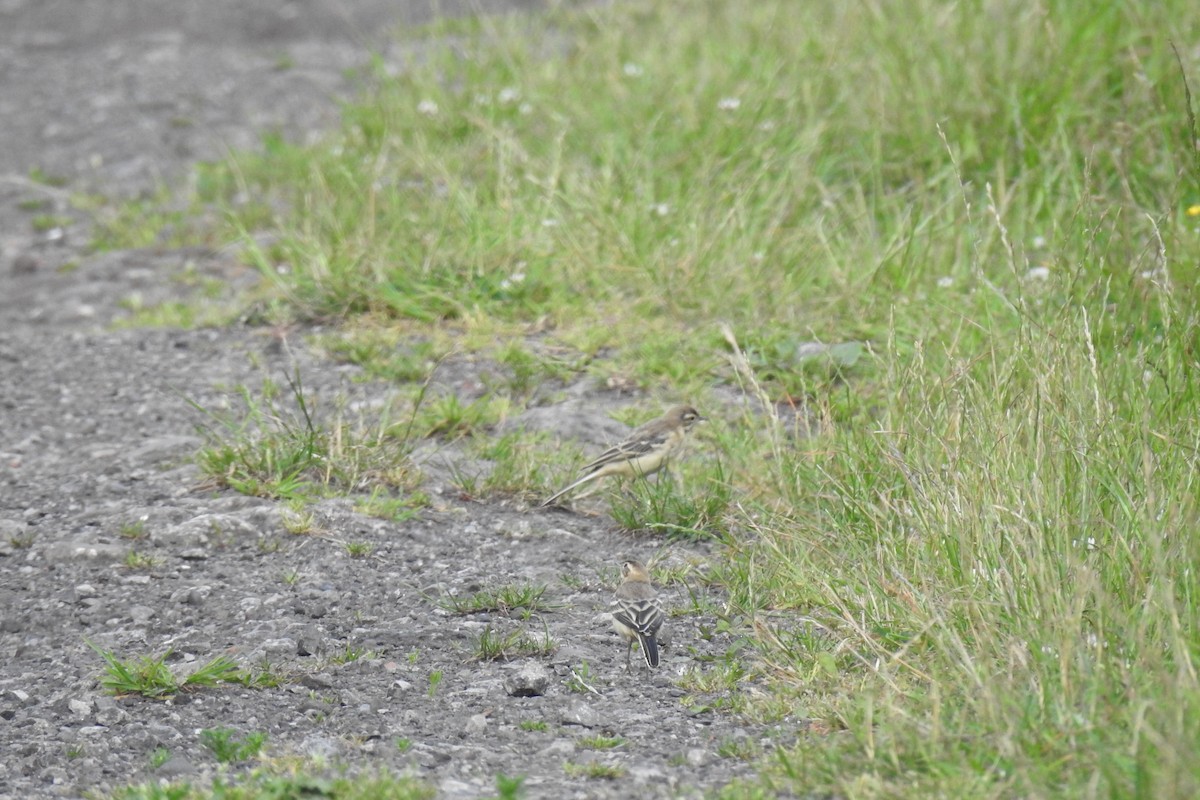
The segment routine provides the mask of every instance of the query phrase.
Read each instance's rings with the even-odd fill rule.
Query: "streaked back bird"
[[[648,667],[657,667],[660,662],[657,635],[665,619],[665,613],[646,567],[640,561],[629,559],[622,562],[622,582],[615,591],[612,603],[612,614],[614,629],[628,640],[626,663],[628,669],[633,642],[637,640]]]
[[[583,484],[609,476],[640,477],[651,475],[666,466],[672,456],[682,445],[688,432],[694,424],[705,419],[692,406],[682,405],[669,410],[664,416],[644,424],[636,429],[627,437],[581,469],[581,477],[554,494],[541,504],[544,508]]]

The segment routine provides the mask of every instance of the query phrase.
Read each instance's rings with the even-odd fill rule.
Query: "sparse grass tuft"
[[[158,697],[175,693],[180,690],[180,685],[164,662],[169,653],[159,658],[143,656],[138,660],[122,661],[109,651],[105,651],[88,643],[106,662],[105,674],[101,678],[101,684],[114,694],[140,694],[147,697]]]
[[[717,746],[717,754],[723,758],[749,761],[760,756],[763,748],[756,742],[747,737],[725,739]]]
[[[517,431],[504,433],[490,438],[481,438],[472,443],[471,454],[489,465],[477,473],[469,473],[462,467],[453,470],[454,482],[466,497],[478,498],[512,496],[535,498],[547,493],[546,487],[558,468],[570,456],[564,456],[561,449],[551,445],[548,436]]]
[[[286,531],[295,535],[301,535],[315,532],[317,528],[315,515],[307,506],[303,499],[295,498],[288,503],[286,508],[281,511],[281,523]]]
[[[625,744],[625,740],[620,737],[610,736],[605,736],[600,734],[586,736],[580,737],[577,741],[578,745],[584,749],[601,750],[611,749],[620,747]]]
[[[522,790],[525,778],[520,776],[512,777],[500,773],[496,776],[497,800],[516,800],[522,796]]]
[[[334,664],[346,664],[356,662],[361,659],[372,660],[377,657],[375,652],[362,648],[355,647],[348,643],[342,652],[334,654],[330,659]]]
[[[371,516],[396,522],[400,522],[419,517],[421,509],[429,504],[428,496],[420,492],[415,492],[403,497],[396,497],[392,496],[379,487],[375,487],[369,497],[359,500],[355,505],[355,511]]]
[[[352,558],[365,558],[371,555],[374,550],[374,546],[370,542],[355,541],[343,543],[343,548],[347,554]]]
[[[533,612],[549,610],[556,607],[542,599],[547,587],[543,584],[522,583],[505,585],[494,589],[480,591],[465,597],[447,595],[438,602],[442,608],[457,614],[499,613],[510,617],[515,611],[523,619],[527,619]]]
[[[218,484],[249,495],[301,501],[329,490],[357,490],[373,484],[395,487],[412,487],[416,474],[408,459],[408,445],[388,432],[393,426],[384,418],[373,433],[338,418],[327,424],[318,419],[315,408],[298,375],[288,375],[286,395],[273,381],[265,381],[259,398],[243,387],[240,394],[245,413],[240,418],[232,413],[207,410],[195,404],[214,424],[200,427],[207,442],[197,457],[202,472]]]
[[[715,462],[701,489],[685,492],[669,475],[662,475],[656,480],[640,480],[626,481],[621,492],[615,492],[610,513],[622,528],[632,531],[648,531],[665,535],[670,539],[691,540],[722,538],[725,534],[725,515],[733,495],[733,487],[727,480],[720,462]]]
[[[475,650],[475,657],[480,661],[497,660],[510,660],[514,657],[551,655],[558,647],[547,632],[539,639],[520,629],[504,634],[498,633],[489,626],[479,637]]]
[[[498,418],[500,406],[490,398],[476,400],[466,404],[455,394],[445,394],[422,404],[416,416],[415,429],[425,437],[438,437],[452,439],[473,435],[495,422]]]
[[[610,780],[615,780],[626,776],[626,771],[622,766],[593,761],[583,763],[569,762],[564,763],[564,770],[569,777]]]
[[[570,691],[578,693],[599,693],[592,685],[594,678],[589,664],[585,659],[578,666],[571,669],[571,674],[566,681],[566,688]]]
[[[123,523],[118,530],[118,534],[121,538],[133,541],[139,541],[145,538],[148,534],[146,526],[146,519],[142,518],[134,521]]]
[[[219,763],[225,764],[249,760],[258,756],[266,743],[267,735],[261,732],[251,732],[241,739],[235,738],[236,731],[226,728],[203,729],[199,735],[201,744],[213,753]]]
[[[127,554],[123,562],[128,569],[141,570],[150,569],[160,564],[162,560],[134,550],[130,550]]]
[[[89,646],[104,659],[106,666],[100,680],[102,686],[116,695],[138,694],[152,699],[172,695],[184,690],[202,687],[212,687],[222,683],[235,683],[246,686],[270,687],[278,684],[278,677],[265,670],[255,673],[244,671],[228,656],[217,656],[179,681],[166,663],[171,653],[170,649],[159,657],[145,656],[134,659],[122,660],[113,653],[88,642]]]
[[[360,326],[318,338],[318,343],[334,357],[362,367],[366,375],[402,384],[423,385],[431,378],[439,361],[446,353],[433,341],[413,341],[411,337],[403,337],[401,331],[373,326]]]
[[[11,534],[8,541],[11,546],[16,549],[26,549],[32,546],[37,537],[36,532],[31,530],[31,531],[15,534]]]

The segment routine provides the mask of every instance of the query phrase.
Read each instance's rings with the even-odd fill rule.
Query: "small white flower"
[[[1050,269],[1045,266],[1039,266],[1029,269],[1025,277],[1028,280],[1045,280],[1049,278],[1050,274]]]
[[[937,281],[937,286],[940,288],[950,288],[953,284],[953,278],[949,276],[942,276]]]
[[[665,203],[659,203],[651,206],[651,211],[658,216],[663,217],[667,216],[670,213],[671,209],[669,205]]]
[[[1040,235],[1034,237],[1031,243],[1033,248],[1038,249],[1045,248],[1047,241],[1045,237]]]
[[[765,260],[765,251],[757,251],[752,254],[752,259],[756,262],[761,262]]]
[[[439,110],[437,103],[430,99],[423,99],[418,103],[417,108],[418,113],[428,116],[433,116],[437,114]]]
[[[532,105],[528,103],[522,103],[518,108],[518,112],[523,115],[527,115],[531,113],[533,109]]]
[[[525,279],[526,275],[522,272],[516,272],[501,281],[500,287],[503,291],[513,287],[514,285],[522,283]]]
[[[558,219],[550,218],[546,218],[541,221],[541,225],[544,227],[556,227],[559,223]]]
[[[623,72],[628,77],[638,77],[642,75],[644,71],[640,65],[632,62],[628,62],[623,65]]]
[[[737,110],[740,106],[740,99],[736,97],[727,97],[719,100],[718,103],[718,109],[725,111],[730,111]]]
[[[519,90],[513,87],[505,87],[498,93],[498,101],[502,104],[511,104],[520,98],[520,94]]]

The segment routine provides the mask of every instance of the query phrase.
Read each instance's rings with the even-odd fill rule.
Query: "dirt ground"
[[[151,303],[187,290],[174,276],[187,267],[239,281],[252,278],[226,254],[154,250],[88,255],[88,223],[69,206],[70,192],[88,190],[126,197],[184,177],[191,163],[255,145],[264,129],[303,139],[334,124],[337,99],[351,92],[347,69],[363,64],[370,49],[394,53],[379,32],[470,8],[493,12],[534,5],[523,1],[238,0],[5,0],[0,3],[0,753],[0,797],[77,797],[143,781],[208,781],[219,767],[198,733],[217,727],[267,735],[268,754],[312,756],[356,770],[384,767],[421,776],[448,799],[494,795],[497,774],[525,776],[528,797],[692,796],[752,772],[751,764],[719,753],[725,743],[768,744],[792,736],[793,723],[766,730],[707,707],[685,707],[671,679],[698,660],[736,646],[729,634],[700,635],[715,620],[677,616],[663,668],[650,676],[624,669],[624,647],[606,619],[618,554],[663,555],[669,564],[703,560],[704,550],[621,533],[608,517],[463,500],[432,460],[425,472],[433,504],[416,519],[392,523],[354,513],[348,501],[325,501],[316,512],[322,535],[289,535],[277,503],[202,489],[194,463],[201,417],[188,401],[219,408],[239,385],[255,386],[299,367],[307,388],[325,403],[379,404],[395,390],[386,384],[355,381],[356,369],[324,360],[305,346],[306,331],[112,329],[123,299],[136,292]],[[225,653],[250,668],[267,661],[291,676],[278,689],[214,688],[156,701],[108,695],[98,684],[103,664],[85,640],[127,657],[167,652],[178,671]],[[511,631],[518,623],[498,615],[452,616],[435,599],[517,580],[545,583],[556,607],[527,624],[558,642],[552,656],[480,663],[471,652],[485,627]],[[584,384],[567,389],[571,402],[528,421],[571,437],[589,428],[611,433],[612,396]],[[622,766],[626,775],[614,781],[571,777],[564,763]],[[626,743],[613,750],[588,750],[582,738],[619,735]],[[158,560],[148,571],[124,565],[131,548]],[[480,381],[468,368],[447,385],[467,392]],[[341,542],[369,542],[371,555],[353,559]],[[670,605],[684,606],[690,598],[677,588],[665,592]],[[120,534],[138,523],[147,537],[132,543]],[[522,698],[519,685],[541,682],[541,695]],[[61,225],[35,225],[38,214],[64,216]],[[56,187],[31,178],[36,172],[65,181]],[[152,767],[151,754],[164,748],[170,759]],[[571,676],[587,663],[586,688]],[[545,730],[523,730],[525,721],[545,721]]]

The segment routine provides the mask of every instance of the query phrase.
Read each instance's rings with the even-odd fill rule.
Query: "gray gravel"
[[[187,269],[239,284],[254,277],[222,253],[159,250],[87,255],[87,224],[70,210],[67,192],[86,189],[131,196],[185,175],[192,161],[219,157],[226,147],[253,147],[262,131],[275,128],[301,139],[334,124],[337,98],[353,90],[345,70],[362,64],[369,46],[389,52],[378,31],[426,20],[433,5],[454,13],[463,2],[156,2],[149,0],[11,0],[0,4],[0,378],[0,753],[0,797],[76,797],[143,781],[211,780],[218,764],[198,732],[217,727],[267,735],[266,754],[311,756],[352,769],[386,767],[424,777],[449,799],[494,794],[496,774],[524,775],[529,797],[688,796],[753,772],[750,764],[717,754],[723,741],[789,738],[789,724],[770,731],[714,711],[686,709],[671,679],[703,657],[737,646],[729,635],[701,636],[711,619],[677,616],[662,670],[625,672],[623,642],[610,629],[606,611],[619,553],[662,554],[671,562],[701,559],[705,552],[619,533],[608,518],[463,499],[432,463],[427,474],[432,506],[417,519],[396,524],[356,514],[347,499],[318,505],[316,534],[288,534],[277,503],[207,489],[192,462],[202,418],[185,399],[216,409],[231,402],[232,390],[299,369],[320,407],[376,408],[393,397],[395,387],[361,380],[356,369],[324,360],[304,344],[312,330],[118,330],[111,327],[130,294],[155,302],[187,293],[177,274]],[[128,657],[172,652],[168,664],[180,678],[219,654],[252,668],[268,663],[289,677],[280,688],[209,688],[160,700],[109,696],[98,684],[103,662],[86,641]],[[552,655],[491,663],[471,657],[483,630],[513,631],[521,622],[495,614],[451,615],[435,600],[495,585],[497,579],[545,583],[555,607],[523,625],[558,644]],[[571,401],[558,409],[538,408],[520,422],[576,437],[580,413],[601,424],[612,398],[582,384],[566,389]],[[622,766],[626,777],[613,781],[571,779],[563,764],[594,761]],[[34,231],[30,200],[77,220],[49,231]],[[598,734],[623,736],[627,743],[613,750],[587,750],[579,740]],[[447,387],[481,386],[480,365],[465,365]],[[33,168],[67,180],[61,189],[28,180]],[[147,570],[124,565],[131,548],[155,561]],[[469,4],[492,11],[535,4],[498,0]],[[369,543],[369,556],[351,558],[343,544]],[[667,588],[667,602],[685,608],[687,592]],[[170,757],[154,768],[150,756],[162,748]],[[545,721],[546,730],[523,730],[525,721]],[[145,532],[137,541],[121,535],[134,526]]]

